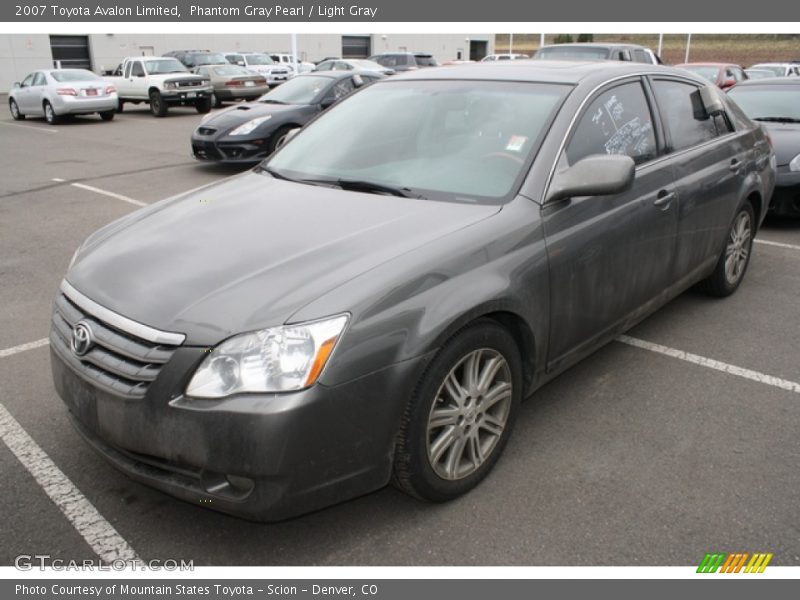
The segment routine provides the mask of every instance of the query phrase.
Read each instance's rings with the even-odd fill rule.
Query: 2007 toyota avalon
[[[523,398],[697,282],[717,297],[734,293],[746,273],[753,237],[766,212],[775,179],[774,154],[764,133],[730,99],[687,72],[647,64],[512,61],[450,69],[427,69],[375,82],[323,113],[253,171],[152,205],[100,229],[78,249],[55,302],[50,340],[54,381],[79,431],[107,459],[135,479],[202,506],[258,520],[283,519],[393,484],[422,500],[441,502],[464,494],[487,476],[507,443]]]

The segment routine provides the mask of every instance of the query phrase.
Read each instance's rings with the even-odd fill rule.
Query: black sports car
[[[298,76],[259,98],[256,102],[239,104],[210,114],[193,132],[191,140],[194,157],[200,160],[235,163],[255,163],[270,155],[282,142],[291,131],[301,127],[321,112],[360,87],[385,76],[374,72],[331,71],[309,73]]]

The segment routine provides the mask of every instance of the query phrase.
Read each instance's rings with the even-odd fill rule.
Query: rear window
[[[423,67],[429,67],[438,66],[437,61],[432,56],[428,55],[415,55],[414,57],[417,65]]]
[[[216,75],[223,76],[246,76],[253,75],[253,73],[247,69],[236,65],[225,65],[221,66],[216,66],[211,68]]]
[[[50,75],[58,82],[68,82],[83,81],[98,80],[101,78],[88,70],[57,70],[55,71],[50,71]]]
[[[800,85],[755,85],[749,86],[735,87],[728,92],[728,96],[753,120],[782,120],[800,122]]]
[[[609,49],[601,47],[587,46],[554,46],[543,48],[537,51],[534,58],[539,59],[578,60],[601,60],[609,58]]]

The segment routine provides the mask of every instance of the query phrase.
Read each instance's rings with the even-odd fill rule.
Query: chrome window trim
[[[60,289],[69,300],[86,312],[111,326],[131,335],[156,344],[180,345],[185,341],[186,335],[178,333],[161,331],[118,314],[92,300],[81,293],[64,279],[61,284]]]
[[[629,73],[606,80],[593,88],[583,99],[574,114],[562,139],[547,178],[539,204],[543,207],[549,204],[546,200],[549,189],[555,174],[560,157],[564,153],[568,139],[571,135],[588,102],[594,98],[598,91],[610,84],[627,79],[640,79],[644,77],[655,77],[670,78],[696,85],[706,85],[702,82],[679,74],[651,71],[643,71],[638,73]],[[712,140],[675,152],[665,154],[645,163],[636,166],[637,171],[641,168],[648,167],[664,160],[718,141],[734,133],[742,133],[735,130]]]

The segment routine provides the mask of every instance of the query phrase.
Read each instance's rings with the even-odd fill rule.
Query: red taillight
[[[264,85],[267,83],[266,79],[256,79],[255,81],[256,85]]]
[[[225,84],[224,85],[229,87],[234,86],[242,86],[243,82],[239,80],[232,80],[225,82]]]
[[[56,91],[58,95],[73,96],[77,96],[77,93],[75,89],[66,87],[64,88],[58,88]]]
[[[109,94],[116,93],[116,91],[117,91],[115,87],[111,85],[110,85],[105,88],[105,94]]]

